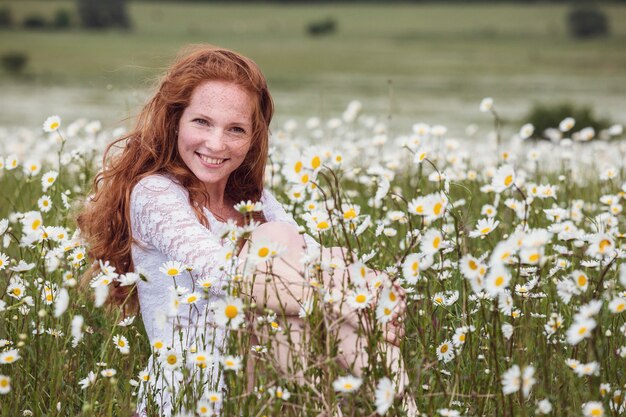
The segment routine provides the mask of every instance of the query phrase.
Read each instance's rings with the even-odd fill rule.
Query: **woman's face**
[[[238,168],[244,160],[251,144],[252,138],[253,98],[246,90],[235,84],[223,81],[207,81],[200,85],[193,91],[189,104],[180,118],[177,145],[178,151],[187,167],[204,183],[211,197],[223,195],[230,174]]]

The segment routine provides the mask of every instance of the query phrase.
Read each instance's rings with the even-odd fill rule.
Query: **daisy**
[[[11,387],[10,382],[11,384],[11,379],[9,376],[3,375],[0,374],[0,394],[6,394],[10,392],[11,391]]]
[[[385,377],[378,382],[375,393],[375,398],[376,412],[381,416],[386,414],[386,413],[393,403],[395,395],[395,388],[392,382],[389,378]]]
[[[7,255],[1,252],[0,253],[0,271],[1,271],[6,268],[7,264],[9,263],[9,259],[10,259]]]
[[[52,207],[52,201],[49,196],[45,195],[40,198],[39,199],[37,204],[41,212],[46,213],[50,211]]]
[[[333,383],[334,390],[338,392],[342,392],[346,393],[353,392],[359,389],[362,383],[362,380],[363,379],[349,375],[347,376],[338,377]]]
[[[525,398],[528,398],[533,385],[536,383],[536,379],[534,378],[535,370],[534,366],[525,366],[522,376],[522,392]]]
[[[442,249],[443,240],[443,236],[439,230],[433,229],[428,229],[424,234],[421,244],[421,250],[423,254],[431,255],[436,253]]]
[[[457,348],[463,345],[464,345],[467,336],[468,328],[464,326],[465,327],[456,328],[454,336],[453,334],[452,341],[453,345]]]
[[[215,316],[215,320],[218,325],[225,328],[227,326],[233,329],[238,328],[244,320],[243,303],[241,299],[233,297],[226,297],[226,298],[216,301],[214,305]]]
[[[460,268],[461,272],[466,279],[472,279],[484,275],[487,269],[485,265],[481,263],[478,259],[469,254],[465,254],[461,260],[460,264]]]
[[[537,403],[537,407],[535,411],[536,414],[543,414],[545,415],[550,414],[553,408],[552,405],[548,399],[543,399]]]
[[[207,367],[209,358],[205,352],[201,352],[196,351],[189,356],[189,363],[193,364],[203,369]]]
[[[383,324],[389,322],[391,319],[393,315],[393,307],[392,307],[385,303],[381,302],[379,302],[376,308],[376,318],[379,322]]]
[[[349,305],[353,308],[359,310],[368,307],[372,299],[371,293],[365,288],[361,287],[351,292],[347,297],[347,301]]]
[[[204,395],[211,404],[215,404],[221,402],[222,400],[222,394],[216,391],[209,391]]]
[[[271,387],[269,388],[268,389],[268,394],[272,397],[287,401],[290,398],[291,394],[287,389],[280,387]]]
[[[519,135],[521,139],[527,139],[533,135],[534,131],[534,126],[530,123],[528,123],[523,125],[520,129]]]
[[[20,282],[16,281],[14,281],[7,287],[6,292],[10,297],[20,300],[24,297],[26,289],[24,285]]]
[[[511,165],[502,165],[496,172],[493,177],[491,185],[496,193],[500,193],[513,185],[515,181],[515,173]]]
[[[42,127],[44,131],[44,132],[51,133],[58,130],[60,128],[61,124],[61,120],[59,116],[58,115],[54,115],[49,117],[44,121],[44,122]]]
[[[589,246],[587,250],[587,255],[594,257],[601,257],[606,255],[612,252],[615,247],[614,239],[608,234],[597,234],[592,237]]]
[[[58,294],[55,301],[54,312],[54,317],[60,317],[67,309],[69,305],[70,298],[67,289],[62,288]]]
[[[165,346],[164,342],[162,340],[158,339],[152,343],[152,347],[155,352],[160,352]]]
[[[186,294],[182,297],[181,301],[186,304],[194,304],[198,302],[198,301],[202,299],[202,295],[196,292],[191,292],[193,293]]]
[[[575,123],[575,119],[571,117],[566,117],[566,118],[562,120],[559,124],[559,130],[562,132],[567,132],[571,130],[574,127]]]
[[[444,361],[444,363],[450,362],[455,356],[455,354],[452,343],[447,339],[438,346],[436,354],[439,361]]]
[[[185,269],[185,267],[183,263],[176,261],[168,261],[163,263],[159,270],[161,272],[166,275],[170,277],[175,277],[181,274]]]
[[[571,345],[576,345],[585,338],[590,338],[592,330],[596,327],[596,321],[591,318],[581,318],[573,323],[567,331],[566,334],[568,343]]]
[[[249,253],[249,257],[253,260],[253,264],[257,265],[261,263],[270,261],[272,258],[277,257],[284,253],[287,248],[282,245],[278,244],[274,242],[264,241],[255,241],[252,246]]]
[[[42,175],[41,181],[42,187],[43,192],[46,192],[55,182],[58,176],[58,172],[56,171],[49,171]]]
[[[230,355],[226,356],[221,359],[221,363],[223,366],[225,370],[231,370],[236,372],[242,369],[242,361],[240,357],[234,356]]]
[[[17,349],[12,349],[4,352],[0,353],[0,364],[10,364],[20,359],[19,352]]]
[[[503,291],[507,288],[509,284],[511,279],[511,275],[505,267],[501,265],[496,265],[491,268],[485,280],[485,289],[489,295],[493,298]]]
[[[182,365],[182,358],[180,354],[174,349],[170,349],[159,356],[159,360],[166,369],[171,370],[179,369]]]
[[[80,380],[79,383],[81,389],[85,389],[92,385],[96,382],[97,376],[93,371],[88,372],[88,376]]]
[[[481,236],[485,236],[490,233],[499,225],[499,221],[498,221],[493,218],[488,218],[484,219],[479,219],[476,226],[476,229],[470,232],[469,235],[472,238]]]
[[[517,392],[521,386],[521,371],[518,365],[514,365],[502,374],[502,378],[503,394],[508,395]]]
[[[596,401],[585,402],[582,406],[584,417],[603,417],[605,413],[602,402]]]
[[[409,213],[424,216],[426,213],[426,206],[428,203],[428,198],[423,196],[422,197],[418,197],[409,202],[408,207],[407,209]]]
[[[580,363],[574,368],[574,372],[580,377],[594,375],[598,375],[600,370],[600,366],[598,362],[593,361],[585,364]]]
[[[5,162],[5,169],[8,171],[12,170],[18,167],[19,163],[19,158],[15,155],[10,155],[6,157]]]
[[[40,162],[38,161],[34,161],[30,160],[32,161],[26,161],[23,166],[24,173],[29,176],[34,176],[38,175],[41,170],[42,166]]]
[[[213,411],[210,400],[200,399],[197,404],[196,407],[196,412],[201,416],[209,416],[213,415]]]
[[[26,234],[35,232],[39,230],[43,226],[43,222],[42,217],[40,212],[36,211],[31,211],[23,214],[24,216],[21,220],[22,225],[23,223],[24,229],[24,233]]]
[[[349,222],[354,222],[358,220],[358,217],[360,213],[360,207],[357,205],[351,205],[347,206],[344,206],[344,207],[341,214],[344,221]]]
[[[610,302],[608,306],[609,310],[613,313],[621,313],[625,311],[626,311],[626,299],[620,297],[616,297]]]
[[[407,256],[403,263],[402,268],[403,276],[406,282],[412,285],[416,284],[420,278],[420,272],[429,268],[433,261],[431,256],[424,256],[423,254],[415,253]]]
[[[485,97],[487,98],[483,98],[480,104],[479,108],[481,112],[488,112],[492,110],[493,108],[494,102],[493,98],[489,97]]]
[[[108,369],[103,369],[100,373],[103,377],[107,377],[110,378],[114,377],[117,373],[117,372],[115,369],[111,368],[106,368]]]
[[[260,202],[253,202],[249,200],[247,201],[243,201],[239,203],[234,206],[234,209],[243,214],[247,213],[258,212],[262,211],[263,209],[263,204]]]
[[[130,353],[130,347],[128,341],[124,336],[120,335],[115,335],[113,338],[113,342],[118,350],[123,354],[125,355]]]
[[[587,290],[588,286],[589,279],[585,273],[579,270],[574,270],[571,275],[571,278],[574,283],[579,291],[584,292]]]

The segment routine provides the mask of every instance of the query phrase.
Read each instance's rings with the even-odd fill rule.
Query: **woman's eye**
[[[231,130],[236,133],[239,134],[244,134],[246,133],[245,129],[244,129],[240,127],[233,127]]]
[[[196,123],[203,125],[206,125],[207,123],[207,121],[203,119],[194,119],[193,122]]]

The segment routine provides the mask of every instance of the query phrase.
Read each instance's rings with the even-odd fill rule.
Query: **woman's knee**
[[[296,246],[302,246],[304,241],[302,236],[294,226],[285,222],[278,222],[274,221],[272,222],[267,222],[257,227],[252,234],[251,239],[253,243],[256,240],[267,240],[285,245],[289,248]]]

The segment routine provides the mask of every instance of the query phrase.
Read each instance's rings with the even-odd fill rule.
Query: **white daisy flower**
[[[222,357],[220,361],[225,370],[231,370],[236,372],[242,369],[242,360],[240,357],[228,355],[223,357]]]
[[[375,393],[375,399],[376,411],[380,416],[385,415],[388,410],[392,405],[395,397],[395,389],[394,385],[390,379],[385,377],[378,381]]]
[[[58,115],[54,115],[47,118],[43,124],[42,128],[45,132],[50,133],[56,131],[60,128],[61,124],[61,119]]]
[[[233,297],[227,297],[224,299],[219,300],[214,303],[215,320],[218,325],[222,327],[229,327],[233,329],[238,328],[243,322],[245,316],[243,311],[244,307],[243,301],[241,299]]]
[[[353,392],[359,389],[362,383],[362,380],[363,379],[349,375],[347,376],[338,377],[333,383],[333,387],[335,391],[340,392],[348,393]]]
[[[159,270],[161,272],[166,275],[170,277],[175,277],[183,273],[185,267],[183,263],[176,261],[168,261],[163,263]]]

